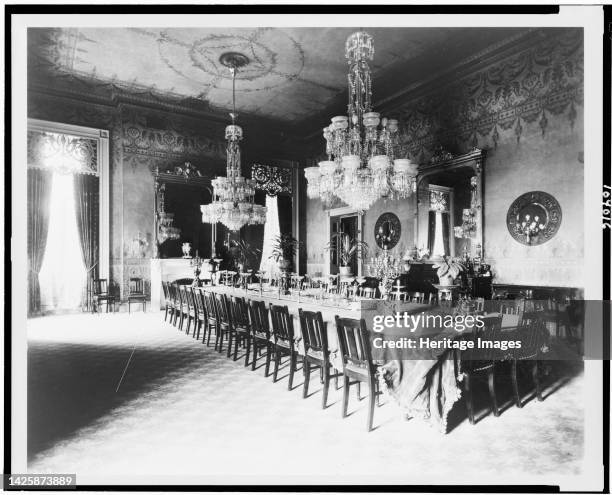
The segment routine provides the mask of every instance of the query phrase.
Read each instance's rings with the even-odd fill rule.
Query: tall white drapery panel
[[[69,174],[53,172],[48,237],[42,265],[39,277],[41,293],[41,306],[43,310],[69,310],[79,308],[82,302],[83,291],[86,273],[81,251],[75,210],[74,175]]]
[[[264,237],[261,260],[259,270],[272,275],[280,271],[277,263],[274,259],[270,259],[272,252],[274,239],[280,235],[280,228],[278,208],[278,198],[275,196],[268,196],[266,198],[266,205],[267,209],[266,220],[264,227]]]

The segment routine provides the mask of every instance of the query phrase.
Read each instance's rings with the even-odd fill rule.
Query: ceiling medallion
[[[540,191],[532,191],[519,196],[511,205],[507,214],[507,227],[512,237],[517,241],[526,245],[533,246],[545,243],[553,237],[559,229],[562,217],[561,207],[556,199],[548,193]]]
[[[237,52],[226,52],[221,54],[219,58],[219,62],[226,67],[231,68],[238,69],[247,65],[251,62],[245,54]]]
[[[266,207],[254,203],[255,189],[255,184],[253,180],[244,178],[241,174],[241,153],[239,143],[243,137],[243,129],[236,124],[237,113],[235,107],[235,76],[240,63],[243,67],[248,62],[248,58],[237,53],[229,52],[220,57],[221,63],[227,63],[232,76],[232,111],[230,115],[233,122],[225,128],[225,136],[227,143],[227,162],[226,177],[217,177],[212,181],[213,191],[213,199],[211,203],[206,205],[201,205],[202,219],[203,223],[223,223],[230,231],[237,231],[246,225],[264,224],[266,213]]]
[[[372,111],[371,96],[371,74],[368,62],[373,60],[374,46],[372,37],[363,30],[349,35],[345,45],[345,55],[349,63],[348,86],[349,101],[348,116],[334,116],[329,126],[323,129],[328,159],[319,163],[319,167],[309,167],[305,169],[308,197],[313,199],[319,197],[326,205],[338,198],[348,205],[360,211],[366,210],[378,199],[408,198],[416,189],[417,165],[406,158],[395,158],[398,147],[398,121],[394,119],[380,118],[380,114]]]

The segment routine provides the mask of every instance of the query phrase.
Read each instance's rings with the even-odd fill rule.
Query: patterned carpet
[[[49,316],[28,321],[28,437],[29,471],[36,472],[119,475],[124,474],[165,475],[198,475],[200,482],[240,483],[244,481],[274,483],[353,482],[376,483],[521,483],[534,474],[553,482],[556,475],[578,473],[582,461],[583,412],[580,400],[583,380],[581,369],[552,370],[543,402],[531,400],[520,410],[512,405],[510,391],[500,386],[506,407],[498,419],[489,414],[486,394],[477,399],[480,419],[474,427],[466,420],[465,405],[461,400],[451,413],[452,430],[445,436],[416,420],[406,421],[388,397],[375,412],[375,431],[366,433],[366,402],[351,395],[348,419],[340,418],[340,392],[331,387],[328,408],[322,411],[320,384],[313,373],[309,398],[302,400],[302,372],[298,370],[293,391],[287,391],[287,367],[282,368],[279,383],[265,377],[262,365],[255,372],[205,346],[166,323],[158,313]]]

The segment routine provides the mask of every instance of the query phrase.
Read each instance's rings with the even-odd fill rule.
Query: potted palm
[[[289,234],[281,234],[274,239],[271,258],[277,262],[281,271],[286,272],[290,271],[292,261],[302,244]]]
[[[244,272],[248,269],[250,264],[255,258],[261,254],[261,250],[252,246],[246,241],[242,239],[238,241],[234,241],[230,251],[237,267],[240,272]]]
[[[440,285],[452,285],[459,274],[460,273],[465,270],[465,265],[461,260],[450,256],[443,256],[441,261],[433,264],[433,268],[437,268],[437,273]]]
[[[348,234],[341,232],[332,235],[330,241],[326,247],[327,250],[334,249],[338,249],[340,261],[339,271],[341,277],[347,277],[351,276],[351,268],[350,266],[353,260],[362,260],[367,257],[369,246],[365,241],[351,238]]]

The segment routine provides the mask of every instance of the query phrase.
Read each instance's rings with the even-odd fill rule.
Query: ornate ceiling
[[[176,28],[163,29],[133,28],[63,28],[59,29],[29,29],[29,82],[40,82],[49,77],[109,86],[125,91],[205,104],[214,109],[226,111],[231,107],[231,77],[228,69],[219,63],[219,56],[228,51],[244,53],[251,63],[239,72],[236,83],[238,112],[293,123],[309,120],[345,102],[347,64],[344,55],[344,41],[355,28],[318,28],[198,29]],[[482,51],[521,36],[526,30],[493,28],[484,29],[434,28],[376,28],[366,30],[374,36],[376,53],[372,68],[374,76],[374,102],[384,98],[397,88],[409,86],[449,70],[453,65]]]

